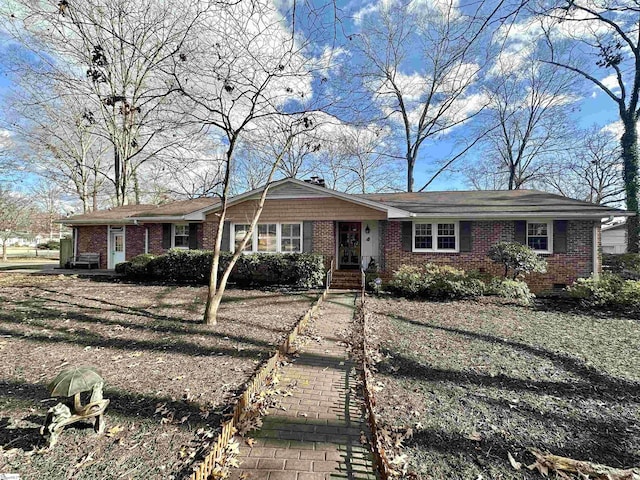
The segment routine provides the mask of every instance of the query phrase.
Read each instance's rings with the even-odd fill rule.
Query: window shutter
[[[221,251],[226,252],[230,251],[230,221],[225,221],[223,225],[223,229],[221,243]]]
[[[302,249],[303,253],[313,253],[313,221],[303,221],[303,244]]]
[[[525,244],[527,243],[526,238],[526,228],[527,222],[524,220],[515,220],[514,223],[514,241],[518,243]]]
[[[460,237],[460,252],[472,252],[472,221],[462,221],[459,223]]]
[[[171,248],[171,242],[172,224],[168,224],[166,223],[164,224],[163,225],[162,246],[163,249],[167,250]]]
[[[198,241],[198,224],[196,223],[190,223],[189,226],[189,249],[194,250],[199,248]]]
[[[412,251],[412,246],[413,226],[411,221],[403,221],[402,224],[401,236],[402,244],[402,250],[408,252]]]
[[[553,223],[553,249],[554,253],[567,253],[567,227],[568,223],[567,220],[555,220]]]

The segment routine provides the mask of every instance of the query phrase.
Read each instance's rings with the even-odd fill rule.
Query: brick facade
[[[108,227],[105,225],[100,225],[98,226],[87,226],[77,227],[77,253],[100,253],[100,269],[107,269],[107,231]]]
[[[468,270],[477,270],[497,275],[502,275],[502,268],[487,258],[488,249],[497,242],[514,240],[515,232],[514,221],[473,221],[471,226],[472,236],[472,251],[457,253],[427,253],[402,251],[402,221],[386,220],[383,212],[335,198],[277,199],[267,201],[259,222],[290,222],[313,221],[313,251],[329,258],[336,256],[336,221],[351,221],[378,220],[379,249],[378,253],[382,276],[388,278],[403,264],[420,264],[428,262],[450,265]],[[577,278],[590,275],[594,270],[600,271],[600,260],[593,266],[593,226],[599,226],[599,222],[571,220],[567,225],[567,253],[545,255],[548,265],[548,273],[532,275],[526,279],[532,290],[538,292],[552,288],[556,284],[569,285]],[[163,247],[163,225],[159,223],[150,223],[142,225],[127,225],[125,239],[126,259],[144,253],[145,241],[145,231],[148,231],[148,252],[157,255],[166,251]],[[101,254],[101,268],[107,268],[107,225],[77,227],[78,237],[78,252],[97,252]],[[197,234],[199,247],[206,250],[213,250],[217,227],[217,217],[215,213],[210,213],[203,224],[198,225]],[[255,201],[250,200],[229,208],[227,219],[238,224],[250,221],[255,208]],[[600,232],[597,228],[596,239],[598,250],[600,246]]]
[[[388,277],[403,264],[417,265],[425,263],[433,263],[452,266],[466,270],[477,270],[495,275],[503,275],[503,269],[487,257],[487,252],[492,245],[501,241],[514,241],[514,221],[472,221],[472,251],[457,253],[405,252],[402,248],[401,221],[381,222],[385,226],[381,230],[381,242],[383,273]],[[531,274],[526,280],[533,292],[539,292],[553,288],[554,284],[570,285],[579,277],[589,276],[593,271],[593,227],[596,223],[592,221],[569,221],[567,228],[567,253],[542,255],[548,262],[547,274]]]
[[[136,256],[144,253],[145,245],[145,227],[140,225],[130,225],[125,227],[125,251],[126,261]]]

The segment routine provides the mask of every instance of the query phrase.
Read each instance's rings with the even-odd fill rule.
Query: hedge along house
[[[285,179],[271,183],[264,208],[253,236],[246,248],[247,252],[278,253],[300,252],[317,253],[325,256],[327,266],[333,264],[335,281],[345,285],[359,282],[359,268],[376,267],[382,278],[388,278],[403,264],[436,263],[500,275],[503,270],[486,257],[489,248],[499,241],[516,241],[530,246],[548,260],[548,273],[533,275],[527,280],[533,290],[537,292],[570,284],[577,278],[600,272],[600,225],[602,217],[627,216],[631,213],[534,190],[498,191],[465,191],[374,194],[348,194],[328,189],[321,185],[292,179]],[[219,217],[220,202],[210,197],[155,206],[147,205],[127,206],[70,217],[60,221],[73,227],[74,253],[101,253],[101,268],[114,268],[116,264],[143,253],[161,254],[172,248],[213,250]],[[230,198],[223,231],[222,250],[233,251],[243,237],[256,209],[263,188]]]

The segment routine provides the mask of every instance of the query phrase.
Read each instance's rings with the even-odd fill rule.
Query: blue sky
[[[581,98],[575,104],[576,108],[571,114],[571,118],[579,127],[586,128],[596,125],[603,127],[617,121],[617,112],[615,104],[602,92],[596,87],[585,81],[581,83]],[[430,175],[429,171],[433,169],[433,161],[446,158],[458,149],[450,135],[432,142],[426,142],[423,146],[415,170],[415,185],[418,189],[426,182]],[[357,32],[358,27],[350,17],[357,12],[367,8],[375,8],[392,0],[355,1],[351,0],[343,5],[342,11],[345,15],[343,29],[347,33]],[[464,167],[464,163],[458,163],[456,171],[455,165],[451,173],[442,175],[431,185],[430,190],[469,189],[464,176],[459,170]],[[15,43],[8,41],[7,37],[0,32],[0,97],[12,87],[11,81],[6,72],[6,66],[3,61],[7,54],[8,49],[15,47]],[[415,67],[410,63],[404,67],[406,74],[412,74],[414,69],[418,71],[418,59],[414,59]],[[482,154],[475,150],[466,157],[472,160]],[[4,112],[0,112],[0,128],[5,122]],[[466,126],[462,126],[456,133],[464,132]],[[318,52],[326,45],[318,44]],[[601,79],[607,75],[607,71],[602,71]],[[437,2],[441,0],[420,0],[428,2]],[[348,48],[349,42],[343,38],[344,44]]]

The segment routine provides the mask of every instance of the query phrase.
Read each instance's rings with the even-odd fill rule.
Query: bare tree
[[[362,76],[365,84],[374,94],[382,112],[398,134],[407,168],[407,191],[414,191],[414,169],[423,144],[429,140],[435,140],[473,117],[486,106],[486,98],[472,89],[487,62],[477,47],[491,20],[502,5],[502,1],[493,4],[489,10],[483,1],[460,9],[457,2],[445,0],[431,4],[390,3],[381,7],[379,14],[370,19],[365,18],[359,43],[359,48],[365,59]],[[432,179],[419,190],[427,187]],[[443,172],[440,168],[434,176]],[[414,73],[403,73],[408,69]]]
[[[499,60],[494,67],[492,80],[486,83],[485,90],[490,101],[483,114],[485,136],[481,140],[483,160],[474,163],[467,171],[466,176],[474,186],[491,185],[492,189],[503,189],[514,190],[541,181],[547,170],[545,165],[553,159],[566,158],[567,142],[571,134],[567,113],[573,100],[570,94],[571,76],[537,62],[529,62],[514,71],[512,66]]]
[[[83,213],[98,209],[100,195],[106,177],[102,163],[108,146],[101,137],[96,134],[98,128],[86,98],[67,92],[61,92],[45,78],[37,75],[31,75],[28,69],[16,81],[21,86],[6,99],[6,108],[8,120],[17,141],[15,154],[21,157],[24,168],[54,183],[66,192],[74,194],[82,204]]]
[[[566,157],[562,156],[550,161],[546,166],[541,185],[566,196],[594,203],[605,205],[619,205],[624,197],[624,188],[622,176],[622,165],[619,142],[611,134],[597,127],[581,131],[577,137],[576,142],[568,152]]]
[[[24,233],[30,222],[31,207],[30,203],[26,197],[8,189],[0,184],[0,241],[2,244],[2,260],[7,262],[7,243],[9,239],[19,236]]]
[[[167,110],[168,99],[174,91],[166,84],[162,70],[180,48],[199,14],[197,2],[192,3],[193,10],[177,9],[169,3],[152,0],[87,0],[82,3],[17,0],[0,9],[9,24],[13,35],[38,56],[37,73],[46,77],[49,83],[56,86],[59,95],[74,94],[93,101],[85,114],[95,122],[93,134],[102,136],[108,143],[113,158],[109,169],[101,172],[113,184],[115,203],[119,205],[140,200],[138,171],[141,165],[156,158],[166,149],[179,143],[181,139],[171,136],[171,127],[180,121],[174,110],[169,117]]]
[[[638,19],[640,7],[637,3],[615,0],[607,0],[595,3],[586,1],[566,0],[560,6],[555,1],[551,6],[544,5],[536,11],[549,21],[545,27],[550,54],[544,60],[549,64],[575,73],[595,85],[613,101],[623,126],[623,133],[620,140],[626,207],[637,214],[627,220],[628,252],[639,252],[639,171],[638,134],[637,125],[640,115],[640,46],[638,32]],[[608,82],[601,80],[598,68],[608,72],[615,87],[611,87]],[[570,55],[561,55],[562,48],[568,43],[571,48]]]
[[[231,271],[253,233],[265,203],[268,187],[284,155],[288,151],[295,136],[313,127],[314,119],[307,112],[311,110],[311,84],[317,64],[304,55],[306,46],[303,37],[295,33],[292,26],[287,27],[286,19],[271,2],[260,0],[252,2],[237,2],[230,4],[216,4],[197,24],[198,35],[186,42],[184,48],[174,54],[173,85],[181,94],[182,111],[187,111],[194,123],[206,126],[210,132],[220,138],[225,146],[221,172],[220,207],[217,213],[218,220],[204,321],[208,324],[216,324],[218,310]],[[264,137],[264,131],[285,132],[285,140],[280,151],[273,158],[267,179],[267,184],[255,206],[255,213],[246,234],[222,274],[218,272],[224,221],[226,217],[232,186],[232,177],[239,142],[253,134]],[[293,14],[285,17],[294,20]]]

